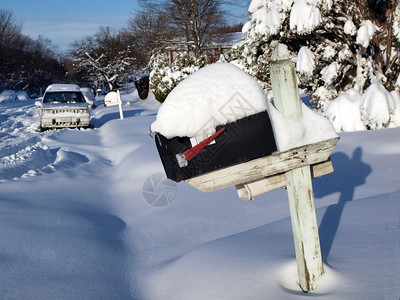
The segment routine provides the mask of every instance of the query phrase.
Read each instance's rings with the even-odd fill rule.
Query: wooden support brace
[[[285,172],[280,174],[274,175],[261,179],[243,183],[235,185],[240,199],[246,201],[253,200],[257,196],[279,188],[284,188],[287,186]],[[330,173],[334,171],[332,163],[330,159],[329,160],[319,163],[311,165],[311,177],[314,178],[320,177]]]
[[[299,147],[282,152],[277,152],[265,157],[258,158],[247,162],[214,171],[209,173],[204,174],[185,180],[189,184],[203,192],[209,192],[232,186],[234,186],[267,178],[277,175],[281,175],[292,169],[312,165],[317,165],[328,160],[331,153],[340,138],[335,138],[314,144]],[[265,190],[265,192],[281,187],[283,187],[287,184],[278,184],[274,186],[275,183],[286,180],[281,178],[275,178],[270,180],[273,185],[270,190]],[[319,168],[323,169],[327,172],[330,170],[329,166],[313,167],[314,173],[322,173],[322,170],[318,171]]]

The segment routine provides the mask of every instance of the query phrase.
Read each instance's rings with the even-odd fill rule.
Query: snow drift
[[[175,186],[175,195],[166,206],[156,207],[147,203],[142,193],[153,187],[153,195],[165,195],[166,187],[156,184],[144,185],[156,174],[164,174],[153,139],[148,135],[150,126],[155,120],[159,104],[153,99],[142,101],[136,94],[123,95],[125,119],[120,121],[118,108],[99,105],[93,112],[93,129],[39,132],[37,111],[32,100],[1,104],[0,117],[0,233],[1,278],[0,293],[4,299],[100,299],[107,298],[132,299],[305,299],[296,282],[296,263],[286,190],[280,189],[261,196],[250,202],[239,201],[234,188],[203,194],[183,182]],[[325,273],[318,281],[317,289],[306,296],[322,299],[397,299],[400,293],[399,218],[400,214],[398,176],[400,148],[400,128],[343,133],[332,155],[335,172],[313,181]]]

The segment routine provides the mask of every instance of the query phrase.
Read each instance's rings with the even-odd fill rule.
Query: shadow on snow
[[[94,128],[98,128],[102,126],[108,122],[115,119],[120,119],[120,115],[119,112],[113,112],[101,116],[99,119],[93,118],[91,121],[91,127]],[[123,112],[124,119],[125,118],[141,116],[139,115],[145,110],[143,109],[137,109],[133,110],[128,110]]]
[[[362,151],[361,146],[355,149],[351,158],[344,153],[341,152],[335,153],[331,157],[335,171],[332,173],[320,178],[315,179],[314,188],[315,197],[319,198],[338,192],[340,193],[340,197],[338,203],[329,206],[326,210],[319,227],[320,242],[323,261],[326,263],[330,253],[340,222],[343,211],[346,204],[354,199],[354,193],[356,188],[365,184],[367,178],[372,170],[370,166],[362,161]]]

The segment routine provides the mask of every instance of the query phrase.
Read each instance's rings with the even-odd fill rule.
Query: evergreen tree
[[[300,87],[310,92],[313,102],[323,109],[327,103],[338,96],[339,92],[353,88],[362,93],[370,86],[376,78],[386,89],[391,90],[400,86],[399,72],[400,68],[399,60],[400,56],[400,3],[394,0],[253,0],[249,7],[250,20],[245,24],[243,31],[247,37],[241,49],[242,53],[241,59],[246,71],[257,78],[266,90],[270,90],[268,68],[269,60],[273,48],[279,43],[285,44],[296,59]]]

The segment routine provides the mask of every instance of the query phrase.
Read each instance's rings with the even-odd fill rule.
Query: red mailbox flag
[[[180,154],[177,154],[177,159],[180,166],[181,167],[183,167],[187,165],[187,161],[189,161],[194,157],[203,149],[221,134],[225,131],[225,128],[222,128],[209,137],[205,139],[198,144],[191,148]]]

